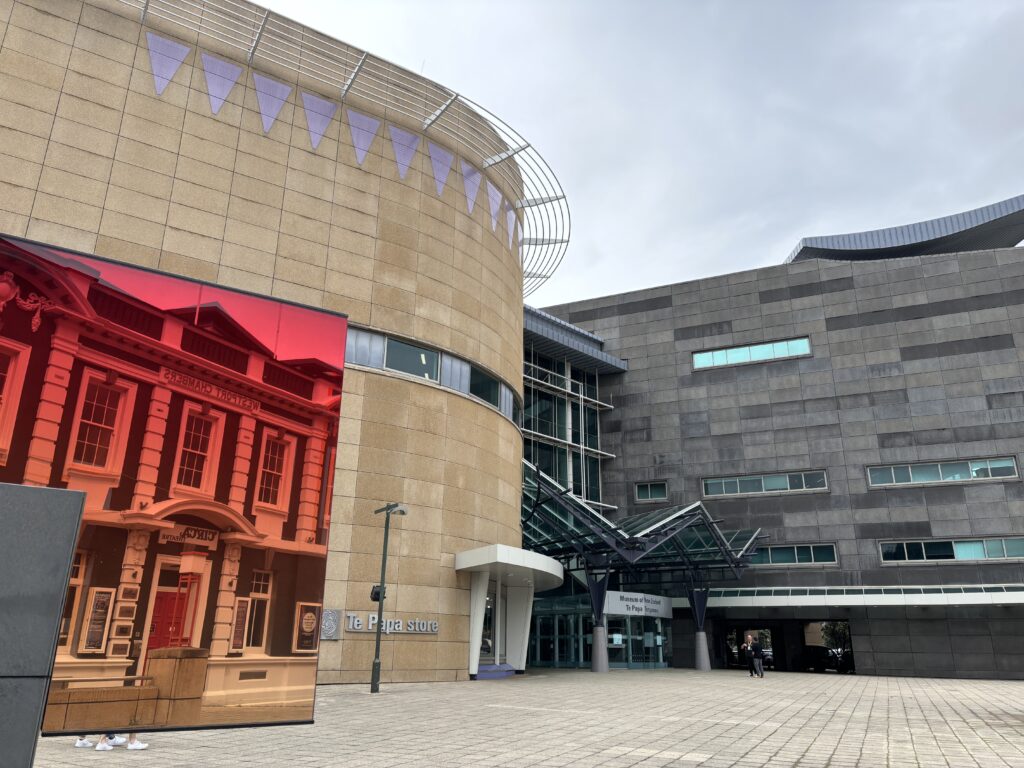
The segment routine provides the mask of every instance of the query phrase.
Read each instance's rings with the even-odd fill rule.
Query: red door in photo
[[[174,591],[159,591],[155,597],[150,629],[148,646],[150,650],[167,647],[181,647],[190,645],[195,612],[194,602],[198,596],[199,577],[191,574],[182,574],[179,578],[178,588]]]
[[[180,628],[184,620],[184,602],[179,599],[177,592],[161,591],[156,596],[153,609],[148,646],[150,650],[172,646],[172,639],[180,633]]]

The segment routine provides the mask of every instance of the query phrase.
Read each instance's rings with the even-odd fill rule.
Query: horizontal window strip
[[[692,353],[693,370],[770,361],[810,355],[811,350],[809,337],[798,337],[798,338],[730,347],[711,350],[696,351]]]
[[[702,478],[703,495],[707,497],[736,495],[767,494],[824,490],[828,488],[826,471],[822,470],[812,470],[784,473],[712,478]]]
[[[802,298],[855,289],[853,277],[843,277],[834,279],[787,286],[781,288],[759,291],[759,303],[763,304],[792,299]]]
[[[873,487],[879,487],[941,483],[961,483],[1019,477],[1014,457],[999,457],[997,458],[974,459],[908,464],[881,465],[867,468],[869,484]]]
[[[772,565],[798,565],[833,564],[837,562],[835,544],[807,544],[805,545],[776,545],[759,548],[750,560],[750,564],[755,566]]]
[[[974,561],[1024,558],[1024,536],[1004,538],[899,541],[880,542],[879,547],[882,562],[926,562],[949,561]]]

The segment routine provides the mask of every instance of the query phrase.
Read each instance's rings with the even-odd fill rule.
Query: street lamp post
[[[390,519],[392,514],[405,515],[407,511],[396,502],[392,502],[374,511],[374,514],[385,513],[385,518],[381,572],[377,596],[378,604],[377,619],[375,637],[375,654],[372,666],[370,693],[377,693],[380,689],[380,682],[381,662],[380,657],[384,599],[386,591],[386,572]]]

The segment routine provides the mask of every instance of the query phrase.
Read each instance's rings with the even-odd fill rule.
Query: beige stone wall
[[[467,679],[468,671],[469,576],[454,573],[455,553],[495,542],[520,547],[519,509],[522,438],[517,429],[499,414],[455,393],[384,373],[350,369],[346,376],[339,457],[329,546],[330,550],[325,606],[358,613],[363,619],[377,608],[369,599],[370,587],[379,581],[384,521],[372,511],[392,499],[404,501],[409,514],[392,519],[385,618],[425,618],[439,621],[439,635],[386,637],[382,652],[382,679],[400,681]],[[342,642],[322,642],[319,680],[323,682],[367,681],[373,656],[373,635],[342,632]]]
[[[502,216],[497,233],[492,232],[484,184],[472,216],[468,216],[457,159],[442,197],[437,195],[424,140],[404,181],[399,177],[384,123],[363,165],[358,165],[341,109],[315,152],[310,145],[299,89],[331,99],[322,84],[256,58],[253,69],[295,87],[268,135],[263,133],[252,76],[234,50],[158,19],[152,31],[191,46],[191,53],[161,96],[155,93],[145,33],[137,11],[114,0],[0,0],[0,232],[346,313],[354,323],[424,342],[481,364],[521,393],[522,277],[518,255],[509,249]],[[389,601],[399,612],[441,618],[441,635],[389,642],[385,667],[392,679],[451,679],[466,671],[468,588],[452,571],[454,552],[496,542],[518,545],[521,438],[512,423],[478,402],[408,378],[353,370],[346,377],[326,606],[365,612],[380,553],[380,523],[371,510],[392,499],[408,504],[410,515],[397,523],[390,574],[399,582]],[[372,654],[364,640],[324,643],[321,676],[324,681],[366,679]],[[200,50],[243,64],[242,76],[217,116],[210,110]],[[401,119],[355,99],[346,105],[390,122]]]

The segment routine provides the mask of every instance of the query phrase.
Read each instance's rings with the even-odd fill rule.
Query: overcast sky
[[[274,10],[442,83],[493,111],[531,142],[550,164],[567,193],[572,217],[572,240],[561,268],[527,303],[544,306],[783,262],[800,237],[880,228],[950,214],[1024,193],[1024,99],[1019,95],[1024,68],[1024,4],[1015,0],[704,0],[608,2],[604,0],[362,0],[260,0]]]

